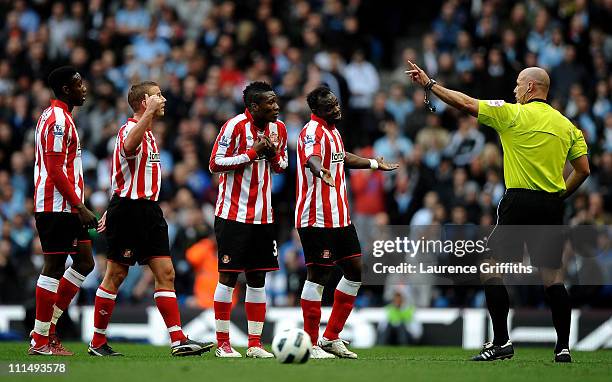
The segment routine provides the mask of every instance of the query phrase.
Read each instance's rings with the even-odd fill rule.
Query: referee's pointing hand
[[[414,82],[422,86],[425,86],[429,81],[430,80],[426,73],[419,67],[415,64],[410,61],[408,61],[408,70],[404,72],[409,75],[413,82]]]

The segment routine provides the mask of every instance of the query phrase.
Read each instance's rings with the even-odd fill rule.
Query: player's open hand
[[[91,228],[96,228],[98,224],[97,218],[96,218],[95,214],[86,207],[82,203],[75,207],[78,209],[78,216],[81,223],[83,227],[88,229]]]
[[[96,229],[98,233],[103,233],[106,229],[106,224],[105,226],[107,212],[105,211],[101,218],[98,222],[98,225]]]
[[[396,163],[389,163],[385,162],[383,157],[377,157],[376,160],[378,164],[378,169],[384,171],[392,171],[398,168],[400,164]]]
[[[145,94],[145,100],[146,110],[155,112],[159,110],[163,107],[164,103],[164,100],[158,95],[157,94],[149,96],[148,94]]]
[[[426,73],[418,66],[410,61],[407,61],[408,69],[404,72],[409,75],[413,82],[418,84],[424,87],[430,80]]]
[[[333,177],[330,171],[330,170],[327,169],[323,167],[321,167],[321,172],[322,178],[321,176],[322,181],[330,187],[335,187],[335,185]]]

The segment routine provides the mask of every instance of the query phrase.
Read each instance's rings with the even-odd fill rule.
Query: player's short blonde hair
[[[141,102],[145,99],[145,94],[152,95],[148,93],[150,88],[156,86],[160,86],[156,82],[152,81],[144,81],[139,83],[132,85],[128,93],[128,103],[132,109],[135,113],[139,111]]]

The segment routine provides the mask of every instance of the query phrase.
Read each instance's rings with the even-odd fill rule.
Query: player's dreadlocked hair
[[[318,110],[320,104],[320,100],[325,97],[332,93],[328,86],[319,86],[310,92],[307,96],[307,103],[309,107],[312,111]]]
[[[273,89],[270,84],[260,81],[255,81],[246,86],[243,92],[243,100],[246,107],[249,108],[251,104],[255,103],[257,104],[261,102],[261,98],[260,97],[262,93],[273,91]]]
[[[58,97],[62,94],[62,86],[69,86],[72,79],[78,72],[74,67],[68,66],[63,66],[53,70],[48,77],[48,84],[53,91],[55,96]]]

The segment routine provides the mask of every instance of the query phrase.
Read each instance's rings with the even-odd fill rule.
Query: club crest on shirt
[[[64,134],[64,128],[63,126],[58,124],[54,124],[53,129],[53,135],[56,136],[63,136]]]
[[[331,163],[339,163],[344,161],[345,156],[345,152],[335,152],[337,153],[332,153]]]
[[[279,142],[279,137],[277,133],[275,132],[271,132],[269,136],[270,139],[272,143],[276,146],[278,146]]]
[[[330,259],[331,257],[331,251],[326,249],[322,251],[321,256],[322,259]]]
[[[224,264],[228,264],[231,260],[231,259],[229,255],[223,255],[221,259],[221,262]]]

